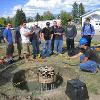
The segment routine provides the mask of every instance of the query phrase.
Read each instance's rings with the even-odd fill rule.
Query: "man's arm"
[[[32,32],[26,32],[25,34],[24,32],[24,36],[28,37],[30,35],[34,33]]]
[[[15,39],[15,43],[17,43],[18,39],[17,41],[17,36],[18,30],[16,28],[14,37]]]
[[[28,37],[28,36],[33,34],[35,32],[30,32],[30,30],[28,28],[26,33],[24,30],[22,30],[20,31],[24,31],[22,32],[24,36]]]
[[[95,33],[94,27],[95,26],[91,25],[92,30],[91,37],[93,37]]]
[[[84,32],[84,25],[81,30],[81,36],[83,36]]]
[[[53,38],[53,34],[51,34],[51,40]]]
[[[74,35],[73,38],[75,38],[77,34],[77,30],[75,24],[73,27],[74,31]]]
[[[7,30],[4,30],[3,34],[4,42],[8,44],[7,37]]]
[[[58,33],[53,33],[56,35],[60,35],[60,33],[56,32]]]
[[[44,33],[41,33],[41,40],[45,41],[44,40]]]

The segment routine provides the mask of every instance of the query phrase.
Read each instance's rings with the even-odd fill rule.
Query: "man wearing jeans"
[[[62,53],[62,49],[63,39],[64,30],[61,26],[61,22],[59,22],[61,21],[57,22],[57,26],[54,30],[55,39],[54,44],[54,53],[57,54],[61,54]]]
[[[33,29],[30,31],[33,31],[33,35],[32,33],[31,38],[33,50],[32,55],[33,53],[33,59],[36,59],[36,57],[40,57],[39,51],[40,39],[40,35],[41,29],[42,28],[38,27],[38,25],[35,25]]]
[[[94,50],[88,46],[88,41],[86,40],[86,38],[82,38],[80,39],[80,47],[82,49],[82,52],[83,54],[80,56],[80,68],[81,70],[88,71],[93,73],[96,73],[98,71],[98,67],[99,67],[100,61],[99,57],[97,56],[96,52]],[[98,59],[99,59],[99,60]],[[98,60],[98,61],[97,61]]]
[[[48,57],[46,56],[50,56],[51,52],[51,40],[53,36],[53,33],[51,29],[50,24],[48,21],[46,24],[46,27],[44,28],[43,29],[41,33],[42,33],[41,36],[42,40],[46,41],[44,43],[44,44],[42,52],[42,56],[41,54],[42,58]]]
[[[51,41],[51,45],[52,55],[54,52],[54,47],[55,35],[53,35],[53,37]],[[54,31],[57,27],[57,21],[54,21],[53,24],[54,25],[50,28],[52,28],[52,32],[54,33]]]

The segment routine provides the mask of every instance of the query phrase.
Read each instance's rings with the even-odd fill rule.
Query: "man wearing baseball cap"
[[[88,42],[86,38],[81,38],[79,42],[79,46],[81,50],[82,54],[83,53],[80,57],[80,69],[86,71],[90,72],[95,73],[98,71],[100,60],[97,61],[97,59],[99,59],[95,51],[96,50],[94,50],[88,46]]]
[[[43,49],[41,55],[41,56],[44,60],[44,58],[51,55],[51,41],[53,37],[53,33],[51,27],[50,26],[50,22],[46,22],[46,27],[43,28],[41,32],[41,37],[40,35],[41,38],[44,42]]]

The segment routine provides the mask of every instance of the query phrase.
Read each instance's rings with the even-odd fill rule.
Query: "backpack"
[[[93,31],[91,23],[90,25],[91,33]],[[85,28],[85,23],[83,27],[83,33]]]

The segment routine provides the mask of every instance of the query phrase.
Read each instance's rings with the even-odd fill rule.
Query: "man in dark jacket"
[[[74,49],[74,38],[75,38],[77,34],[77,30],[75,25],[72,24],[72,19],[68,19],[68,24],[66,28],[65,29],[66,42],[67,48],[68,51]]]
[[[20,32],[21,24],[20,26],[16,28],[15,33],[15,43],[17,43],[17,48],[18,52],[19,60],[21,59],[21,55],[22,45],[21,36]]]

